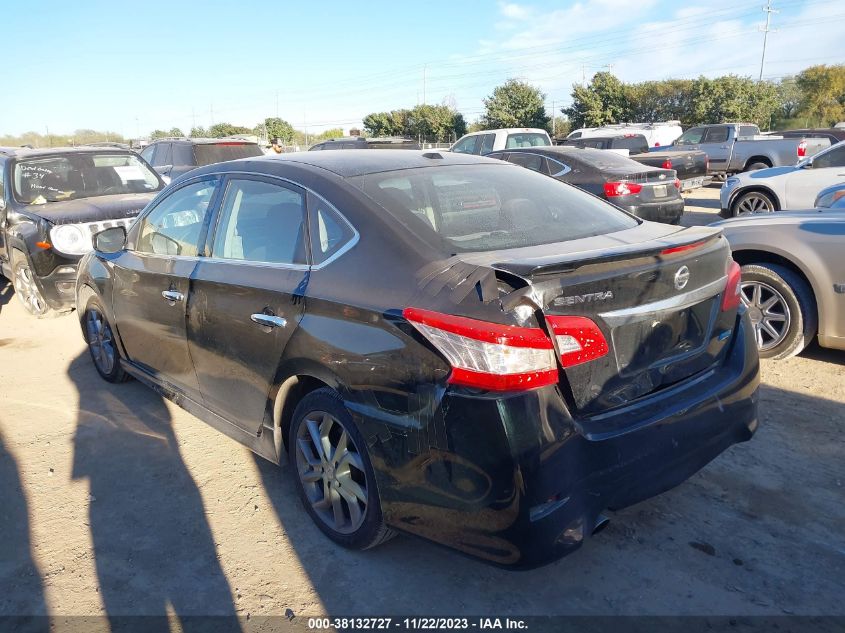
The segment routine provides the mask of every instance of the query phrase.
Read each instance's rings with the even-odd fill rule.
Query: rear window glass
[[[220,143],[218,144],[196,144],[194,149],[197,165],[202,166],[227,161],[259,156],[263,156],[263,153],[257,144],[251,143]]]
[[[549,139],[546,135],[539,133],[514,133],[507,136],[505,149],[511,149],[525,147],[547,146],[551,145]]]
[[[568,241],[622,230],[636,226],[639,222],[609,204],[575,188],[530,170],[502,165],[485,164],[424,168],[377,173],[347,179],[390,213],[418,236],[450,252],[474,252],[525,247]]]

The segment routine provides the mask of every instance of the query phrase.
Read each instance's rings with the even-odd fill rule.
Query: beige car
[[[820,346],[845,350],[845,210],[826,209],[745,216],[713,224],[722,228],[731,245],[734,259],[742,266],[742,298],[754,326],[758,349],[762,358],[783,359],[800,353],[817,334]]]

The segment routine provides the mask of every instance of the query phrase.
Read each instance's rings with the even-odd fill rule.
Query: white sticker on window
[[[136,165],[127,165],[125,166],[116,166],[112,167],[121,179],[124,184],[130,181],[137,180],[146,180],[144,173],[140,167]]]

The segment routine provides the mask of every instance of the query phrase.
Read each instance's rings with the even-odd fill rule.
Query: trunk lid
[[[579,415],[594,415],[625,404],[697,374],[717,362],[725,350],[735,323],[735,313],[721,313],[721,299],[726,286],[730,249],[720,230],[701,227],[688,229],[645,223],[629,230],[555,245],[484,254],[492,267],[525,280],[529,286],[502,298],[505,307],[528,296],[544,316],[585,316],[596,323],[610,346],[608,355],[561,371],[561,389],[568,391]]]

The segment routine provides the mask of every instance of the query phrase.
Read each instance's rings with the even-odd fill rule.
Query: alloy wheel
[[[32,272],[29,266],[25,264],[21,264],[16,267],[15,272],[14,288],[20,299],[28,311],[34,314],[42,314],[46,311],[47,307],[33,278]]]
[[[774,207],[770,199],[762,194],[752,193],[745,195],[739,203],[737,209],[739,215],[754,213],[770,213],[774,211]]]
[[[100,311],[96,309],[89,309],[85,320],[88,342],[92,357],[99,370],[106,375],[111,374],[114,369],[116,360],[116,354],[112,332],[108,323]]]
[[[758,350],[767,351],[779,345],[787,336],[791,323],[791,315],[787,302],[783,295],[770,285],[762,282],[755,281],[741,284],[741,298],[743,305],[747,308],[749,316],[754,327],[755,337]]]
[[[311,411],[298,426],[296,441],[296,469],[308,500],[315,513],[325,525],[339,533],[348,534],[356,531],[363,524],[367,509],[367,479],[362,458],[350,434],[340,421],[325,411]]]

